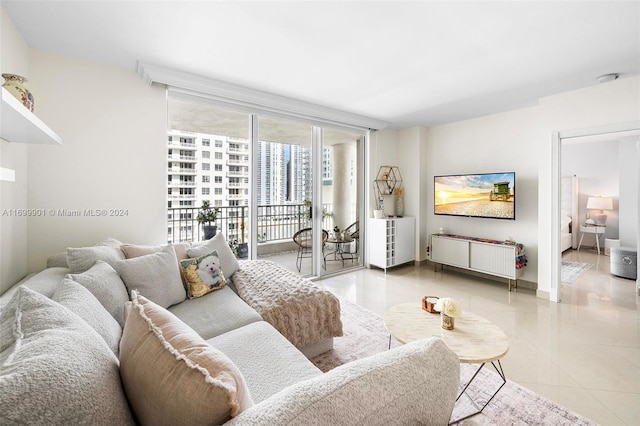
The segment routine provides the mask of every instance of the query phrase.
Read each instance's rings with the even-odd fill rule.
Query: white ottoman
[[[637,252],[636,248],[628,247],[611,247],[610,268],[611,274],[630,279],[637,279]]]

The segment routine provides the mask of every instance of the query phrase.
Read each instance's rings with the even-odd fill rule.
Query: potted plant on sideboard
[[[207,240],[212,238],[216,235],[217,227],[215,223],[219,209],[210,207],[210,201],[206,200],[202,202],[202,206],[197,216],[198,223],[203,225],[204,239]]]

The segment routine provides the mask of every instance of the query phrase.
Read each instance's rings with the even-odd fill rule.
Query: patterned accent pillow
[[[197,298],[216,290],[220,289],[226,285],[226,281],[220,265],[220,261],[217,250],[199,257],[180,261],[182,273],[188,285],[187,291],[189,299]]]
[[[240,268],[239,262],[231,250],[222,232],[210,239],[204,242],[197,243],[193,243],[192,247],[187,249],[187,254],[189,258],[194,258],[208,254],[212,251],[216,249],[221,262],[221,267],[227,279],[232,279],[232,275]]]

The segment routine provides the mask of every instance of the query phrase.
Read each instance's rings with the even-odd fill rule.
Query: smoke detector
[[[598,77],[597,78],[598,83],[604,83],[609,82],[615,80],[619,78],[619,74],[617,73],[611,73],[609,74],[605,74]]]

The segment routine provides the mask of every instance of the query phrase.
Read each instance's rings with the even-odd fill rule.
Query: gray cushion
[[[218,349],[230,358],[243,374],[255,404],[295,383],[321,375],[321,371],[316,367],[297,349],[274,328],[263,320],[237,329],[208,340],[206,342]]]
[[[108,263],[101,261],[97,261],[90,269],[83,273],[79,274],[71,274],[67,277],[88,289],[98,300],[102,305],[113,317],[117,321],[121,328],[124,326],[124,310],[125,304],[129,299],[126,287],[117,272]]]
[[[70,272],[67,268],[61,268],[49,268],[29,276],[19,282],[0,296],[0,311],[4,305],[6,305],[17,290],[20,285],[23,285],[50,298],[62,282],[63,278]]]
[[[105,246],[92,246],[94,247],[71,248],[67,248],[67,262],[72,273],[81,273],[89,269],[99,260],[103,261],[114,267],[117,262],[126,258],[119,247]]]
[[[230,421],[228,425],[346,425],[444,425],[448,424],[459,386],[459,364],[457,356],[439,339],[433,338],[426,340],[416,341],[397,348],[345,364],[320,376],[298,383],[245,411]],[[249,386],[250,375],[245,373]]]
[[[61,267],[68,268],[67,258],[67,254],[65,250],[64,252],[55,253],[49,256],[48,256],[46,264],[48,269],[49,268],[56,267]]]
[[[116,262],[116,269],[120,274],[129,292],[136,290],[144,297],[165,308],[184,301],[187,296],[182,282],[174,249],[171,245],[167,245],[159,252]]]
[[[177,305],[172,306],[168,310],[174,314],[198,333],[205,340],[250,323],[262,320],[261,316],[244,302],[240,297],[227,287],[194,299],[188,299]]]
[[[53,295],[52,299],[69,309],[80,317],[102,336],[105,341],[115,354],[118,355],[119,344],[122,333],[122,328],[92,293],[83,286],[69,278],[65,278],[62,284]]]
[[[218,233],[211,239],[201,243],[194,243],[191,248],[187,249],[187,253],[190,258],[196,258],[210,253],[215,250],[217,251],[220,259],[220,266],[224,275],[227,279],[231,278],[231,275],[239,269],[239,264],[237,259],[231,250],[222,233]]]
[[[126,425],[134,423],[121,385],[117,359],[101,337],[87,324],[76,315],[58,303],[21,285],[6,307],[0,314],[0,415],[2,424],[27,424],[31,425],[56,424],[90,425],[101,424]]]

